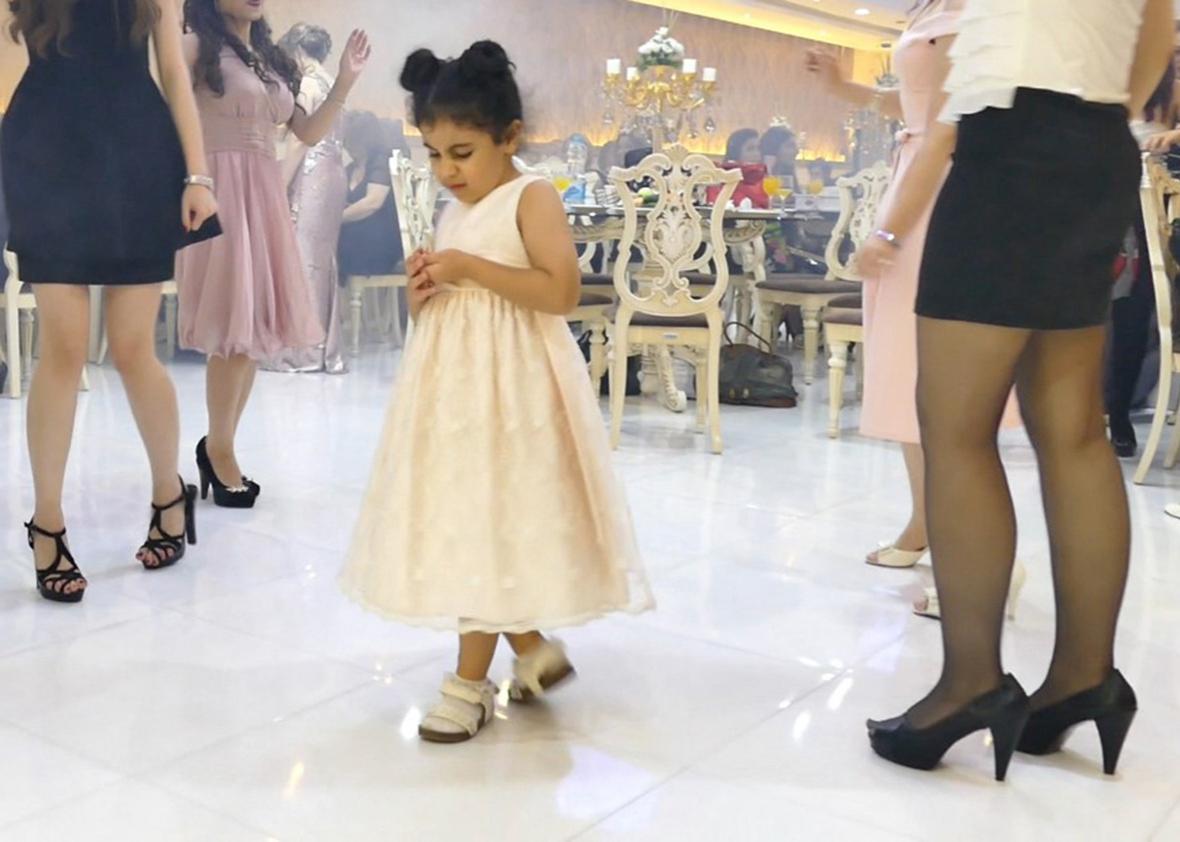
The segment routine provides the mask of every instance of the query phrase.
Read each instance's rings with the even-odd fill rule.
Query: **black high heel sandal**
[[[1136,696],[1132,687],[1118,670],[1114,670],[1102,684],[1033,713],[1018,746],[1020,752],[1032,755],[1041,756],[1058,752],[1076,727],[1092,720],[1096,724],[1102,745],[1104,773],[1108,775],[1115,775],[1123,746],[1138,709]]]
[[[1010,762],[1029,716],[1029,699],[1014,677],[1007,675],[999,689],[978,697],[961,710],[927,728],[914,728],[909,722],[908,715],[881,722],[868,721],[869,735],[873,750],[885,759],[903,766],[926,771],[935,768],[949,749],[960,740],[980,730],[989,729],[993,736],[996,780],[1004,782]]]
[[[56,558],[46,569],[36,569],[37,586],[39,594],[45,599],[52,602],[74,604],[82,601],[86,588],[84,587],[72,592],[64,591],[71,583],[78,582],[88,584],[86,579],[81,573],[69,549],[65,543],[66,530],[50,532],[39,527],[32,521],[24,524],[28,534],[28,546],[35,551],[35,536],[40,536],[54,540],[56,545]],[[62,569],[63,562],[70,564],[70,569]]]
[[[207,499],[212,486],[215,506],[240,509],[252,508],[260,492],[260,485],[243,477],[244,486],[237,488],[229,488],[217,476],[207,452],[207,439],[202,437],[196,448],[196,460],[200,476],[201,490],[201,499]]]
[[[187,545],[195,545],[197,541],[195,514],[195,505],[197,494],[197,486],[185,485],[181,477],[182,493],[177,499],[163,506],[152,503],[153,514],[149,527],[149,536],[140,549],[140,554],[146,557],[139,560],[146,570],[152,571],[161,570],[175,565],[185,556]],[[185,528],[181,535],[175,536],[165,532],[162,526],[162,517],[163,513],[182,504],[184,505]],[[152,530],[159,534],[160,538],[151,538]],[[149,559],[157,563],[149,565]]]

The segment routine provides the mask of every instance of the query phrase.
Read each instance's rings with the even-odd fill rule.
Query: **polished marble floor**
[[[938,625],[907,610],[930,573],[881,571],[862,564],[863,553],[898,527],[906,502],[899,456],[850,433],[839,443],[825,438],[826,387],[813,386],[798,410],[725,410],[726,455],[711,457],[689,422],[650,406],[632,406],[618,459],[661,608],[642,618],[609,620],[565,634],[582,678],[541,707],[507,710],[478,740],[458,748],[423,745],[415,725],[453,659],[450,638],[385,624],[347,603],[333,587],[396,367],[396,353],[372,348],[346,377],[262,375],[241,442],[241,461],[266,485],[262,504],[251,513],[200,508],[200,544],[181,567],[159,574],[142,573],[131,557],[147,521],[145,465],[117,379],[109,368],[92,369],[93,390],[83,398],[67,493],[73,548],[93,583],[82,607],[52,606],[37,599],[20,524],[31,504],[20,403],[0,400],[0,769],[0,838],[5,842],[351,840],[1098,840],[1180,841],[1180,522],[1164,518],[1164,504],[1180,498],[1180,470],[1131,492],[1136,526],[1135,564],[1120,644],[1120,664],[1139,689],[1144,709],[1129,740],[1119,780],[1102,779],[1095,733],[1080,733],[1062,757],[1018,761],[1006,786],[991,781],[989,751],[981,738],[963,742],[935,775],[906,771],[873,758],[863,734],[866,716],[895,714],[931,684],[938,669]],[[1053,622],[1047,552],[1031,452],[1017,435],[1006,446],[1031,582],[1006,640],[1009,667],[1035,685],[1048,658]],[[181,360],[173,368],[182,394],[186,450],[202,431],[202,368]]]

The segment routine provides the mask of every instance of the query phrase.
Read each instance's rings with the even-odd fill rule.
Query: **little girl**
[[[416,324],[378,451],[373,476],[341,583],[346,592],[365,607],[391,619],[459,632],[458,670],[444,679],[441,701],[423,719],[418,733],[426,741],[467,741],[493,720],[497,687],[486,678],[501,633],[517,655],[511,698],[526,702],[575,673],[561,646],[536,630],[581,624],[613,611],[641,612],[654,606],[637,552],[628,508],[610,470],[606,435],[581,355],[563,318],[579,301],[580,273],[562,202],[548,182],[521,175],[512,164],[522,132],[522,103],[509,58],[498,44],[480,41],[455,60],[442,61],[426,49],[409,56],[400,82],[412,95],[413,116],[428,149],[435,175],[455,198],[439,221],[436,249],[410,258],[410,308]]]

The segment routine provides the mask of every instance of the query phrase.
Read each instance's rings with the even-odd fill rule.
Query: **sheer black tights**
[[[995,439],[1012,384],[1017,386],[1022,414],[1037,456],[1050,541],[1057,609],[1056,645],[1047,680],[1033,698],[1034,710],[1101,682],[1112,668],[1114,638],[1126,580],[1129,555],[1129,520],[1123,476],[1104,433],[1101,381],[1104,329],[1040,332],[920,318],[918,400],[925,455],[929,536],[943,619],[944,667],[936,688],[909,712],[918,728],[942,719],[975,697],[998,687],[1002,677],[1000,642],[1016,543],[1016,515]]]

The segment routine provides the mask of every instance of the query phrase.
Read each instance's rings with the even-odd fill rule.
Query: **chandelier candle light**
[[[661,26],[651,39],[639,49],[637,64],[624,69],[621,58],[607,59],[603,92],[607,102],[603,123],[613,125],[616,106],[628,114],[621,130],[628,132],[637,131],[650,136],[654,149],[659,150],[665,144],[678,142],[686,129],[690,140],[701,136],[696,122],[698,111],[710,109],[717,102],[717,69],[712,67],[699,68],[697,59],[685,57],[685,47],[669,35],[669,26]],[[716,132],[716,124],[711,114],[707,114],[703,127],[705,133],[711,135]]]

